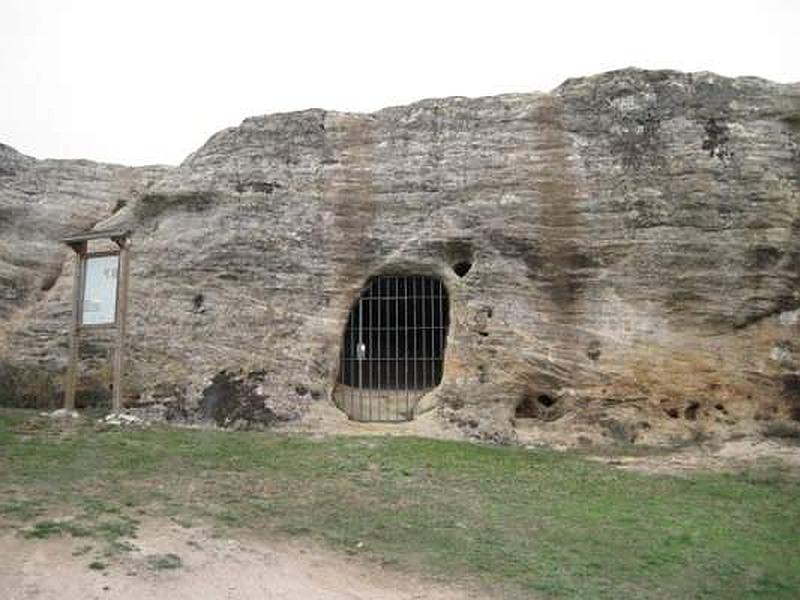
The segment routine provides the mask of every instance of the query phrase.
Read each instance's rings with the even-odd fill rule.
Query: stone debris
[[[80,418],[80,414],[76,411],[62,408],[53,411],[49,413],[41,413],[46,416],[52,419],[76,419]]]
[[[121,426],[141,426],[145,424],[145,422],[142,418],[135,415],[122,412],[123,413],[112,413],[107,415],[97,422],[108,425]]]

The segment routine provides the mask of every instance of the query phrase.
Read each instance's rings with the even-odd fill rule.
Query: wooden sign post
[[[130,232],[125,230],[95,231],[62,239],[75,253],[75,269],[73,291],[72,314],[70,330],[69,359],[65,389],[65,409],[71,411],[75,409],[76,384],[79,360],[79,339],[82,332],[95,329],[115,329],[115,348],[113,364],[113,382],[112,411],[116,413],[122,410],[122,377],[126,329]],[[114,242],[117,247],[114,251],[88,252],[89,242],[106,239]]]

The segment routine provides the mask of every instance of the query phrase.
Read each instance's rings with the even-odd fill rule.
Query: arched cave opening
[[[441,383],[449,322],[449,300],[446,287],[438,278],[419,275],[379,275],[370,279],[351,309],[341,343],[339,371],[334,399],[351,419],[363,421],[400,421],[413,419],[414,409],[421,396]]]

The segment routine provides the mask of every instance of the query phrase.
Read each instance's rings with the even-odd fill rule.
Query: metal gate
[[[441,382],[446,339],[449,322],[449,303],[446,289],[440,280],[429,276],[379,275],[370,280],[351,310],[342,341],[339,374],[334,397],[335,402],[351,419],[361,421],[403,421],[412,419],[416,405],[421,397]]]

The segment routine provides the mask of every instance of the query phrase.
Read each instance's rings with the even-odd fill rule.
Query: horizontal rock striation
[[[282,414],[301,419],[320,403],[330,403],[337,376],[342,335],[352,304],[371,275],[411,273],[438,277],[449,289],[450,323],[442,382],[417,407],[476,437],[656,441],[743,430],[758,423],[800,414],[800,87],[757,79],[628,69],[565,82],[551,93],[429,100],[364,115],[315,110],[250,118],[215,135],[178,167],[129,168],[78,161],[38,161],[0,146],[0,362],[8,397],[58,401],[65,364],[72,264],[58,237],[87,228],[130,227],[133,237],[126,391],[131,402],[171,398],[191,412],[223,372],[243,383],[249,414]],[[101,339],[89,341],[82,382],[87,393],[108,386],[104,359],[109,347]],[[459,263],[471,266],[463,278],[453,270]]]

